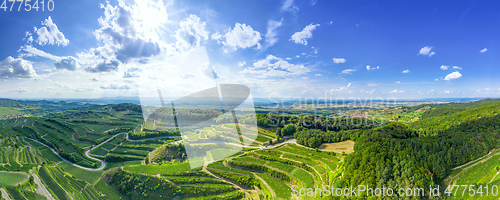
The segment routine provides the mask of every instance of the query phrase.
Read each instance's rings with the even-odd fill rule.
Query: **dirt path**
[[[458,179],[459,178],[470,169],[476,166],[477,165],[482,163],[492,158],[495,155],[499,155],[500,153],[500,152],[493,154],[493,156],[490,156],[490,155],[492,151],[490,151],[487,155],[483,156],[480,158],[473,161],[471,161],[465,164],[458,167],[452,169],[459,169],[463,167],[472,162],[477,162],[465,168],[459,173],[451,178],[449,186],[450,185],[451,185],[451,189],[452,191],[454,187],[452,186],[456,185],[456,183]],[[498,175],[498,172],[497,173]]]
[[[46,199],[51,200],[55,200],[55,199],[52,195],[47,189],[40,179],[39,178],[35,173],[31,172],[30,174],[33,176],[34,180],[34,181],[38,186],[35,190],[37,193],[45,197]]]
[[[8,200],[12,200],[5,189],[4,188],[0,188],[0,192],[2,193],[2,198]]]

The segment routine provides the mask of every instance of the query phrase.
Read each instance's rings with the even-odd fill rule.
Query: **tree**
[[[281,128],[281,134],[282,136],[293,135],[295,132],[295,126],[292,124],[288,124],[284,126],[282,130]]]

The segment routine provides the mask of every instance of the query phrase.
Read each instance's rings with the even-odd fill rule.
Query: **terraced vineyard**
[[[54,196],[60,199],[106,199],[95,187],[91,185],[84,181],[75,179],[70,175],[68,173],[64,172],[62,168],[55,166],[46,166],[39,169],[38,174],[44,183]]]
[[[119,189],[121,192],[134,199],[142,199],[146,197],[168,199],[176,196],[185,199],[195,198],[198,199],[241,199],[245,194],[233,186],[199,169],[191,170],[188,162],[184,163],[177,163],[158,165],[138,165],[125,167],[124,170],[113,171],[104,176],[108,183]],[[129,181],[124,182],[123,179],[128,179]],[[145,191],[141,194],[137,191]],[[158,186],[163,189],[156,189]]]
[[[445,183],[449,185],[459,185],[453,188],[452,193],[456,193],[456,195],[452,195],[449,199],[462,199],[466,196],[466,199],[499,199],[500,197],[499,184],[500,186],[500,150],[497,149],[491,152],[490,154],[471,162],[452,172],[450,176],[445,179]],[[464,187],[459,187],[462,185],[466,185],[468,186],[473,185],[475,190],[481,192],[478,187],[484,187],[482,196],[480,193],[469,195],[469,191],[465,191],[465,193],[462,197]],[[488,195],[485,193],[487,192],[486,187],[488,187]]]
[[[306,188],[319,187],[334,182],[336,177],[328,175],[337,170],[341,158],[332,152],[318,152],[311,150],[292,144],[287,144],[276,149],[252,151],[237,157],[229,158],[223,161],[213,163],[207,166],[208,170],[215,175],[228,180],[244,188],[252,190],[253,195],[266,199],[274,198],[283,199],[289,199],[291,196],[291,187],[295,185],[299,188]],[[258,189],[251,186],[258,185]]]

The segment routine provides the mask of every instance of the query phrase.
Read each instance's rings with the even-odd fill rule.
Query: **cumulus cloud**
[[[410,71],[411,70],[407,69],[403,71],[401,72],[403,73],[410,73]]]
[[[480,50],[480,53],[483,53],[487,51],[489,49],[485,48],[482,48],[484,49]]]
[[[374,83],[369,83],[368,86],[371,87],[375,87],[379,85],[380,84]]]
[[[355,69],[346,69],[344,70],[340,73],[338,74],[351,74],[357,70]]]
[[[265,59],[259,60],[253,63],[253,67],[249,67],[240,72],[241,73],[251,74],[255,75],[260,78],[273,77],[284,77],[302,75],[311,72],[309,68],[303,65],[292,64],[287,61],[280,58],[272,55],[268,55]]]
[[[458,79],[462,77],[462,74],[460,72],[456,71],[454,72],[453,72],[447,75],[444,79],[444,80],[448,81]]]
[[[219,33],[213,34],[211,38],[218,41],[218,43],[223,45],[228,49],[226,50],[235,51],[239,48],[243,49],[253,47],[255,46],[258,49],[262,48],[259,42],[261,40],[261,36],[260,32],[256,31],[249,25],[244,24],[236,23],[233,29],[229,29],[223,36]]]
[[[462,68],[458,66],[454,66],[451,68],[456,69],[462,69]]]
[[[10,56],[0,62],[0,78],[4,79],[15,78],[13,77],[22,78],[32,78],[36,77],[36,73],[32,66],[31,62],[24,60],[21,58],[14,59],[14,58]]]
[[[300,44],[307,45],[307,40],[313,37],[312,36],[312,31],[316,29],[316,27],[320,26],[320,24],[314,24],[314,26],[311,22],[311,24],[306,26],[302,31],[298,32],[295,33],[291,36],[290,41],[294,41],[296,44]]]
[[[436,53],[432,51],[432,48],[434,47],[424,46],[426,47],[422,47],[419,52],[419,55],[424,55],[429,56],[429,57],[434,55]]]
[[[283,18],[279,21],[271,20],[268,21],[267,30],[267,32],[265,36],[266,44],[267,47],[272,46],[278,41],[276,29],[282,25]]]
[[[115,60],[110,60],[112,61],[104,61],[98,64],[94,67],[85,68],[87,69],[85,70],[92,73],[109,72],[115,71],[117,70],[119,65],[119,61]]]
[[[29,45],[33,42],[41,46],[48,45],[66,46],[69,44],[69,40],[65,38],[64,34],[59,30],[57,26],[53,21],[50,15],[48,18],[41,22],[42,26],[41,28],[36,28],[35,26],[33,32],[28,32],[25,38]]]
[[[70,56],[62,58],[54,63],[56,69],[65,69],[71,71],[75,71],[79,66],[77,61],[76,58],[72,57],[73,56]]]
[[[346,59],[342,58],[333,58],[333,62],[337,64],[340,63],[345,63],[346,61]]]
[[[442,64],[440,68],[441,70],[445,70],[449,69],[449,66],[443,65]]]
[[[378,66],[374,67],[371,67],[369,64],[368,66],[367,64],[366,69],[370,71],[371,70],[377,70],[381,67]]]
[[[103,72],[116,71],[121,63],[127,63],[132,60],[140,62],[150,57],[158,55],[162,50],[166,48],[164,43],[160,41],[161,27],[167,23],[168,16],[163,1],[145,1],[143,2],[138,2],[130,6],[122,2],[115,6],[111,5],[108,1],[105,5],[101,4],[101,9],[104,9],[104,15],[98,19],[100,27],[94,31],[94,36],[99,42],[99,46],[80,53],[77,53],[79,64],[87,68],[88,72]]]
[[[180,22],[180,28],[176,32],[175,37],[177,40],[177,47],[183,49],[189,49],[193,47],[199,47],[203,41],[208,39],[208,31],[205,30],[206,22],[201,22],[199,17],[195,15],[191,15],[185,19]]]
[[[123,63],[127,63],[130,59],[135,58],[139,58],[148,57],[156,55],[158,55],[160,51],[159,45],[157,43],[151,42],[147,42],[143,40],[139,39],[135,39],[123,38],[123,42],[122,47],[117,50],[115,54],[116,58],[117,59],[121,62]]]

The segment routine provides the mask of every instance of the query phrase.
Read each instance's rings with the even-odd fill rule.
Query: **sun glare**
[[[140,23],[139,25],[147,36],[155,37],[153,35],[157,35],[162,32],[165,26],[168,21],[168,15],[166,7],[162,1],[154,2],[156,1],[141,0],[137,0],[133,10],[134,14],[133,17]]]

